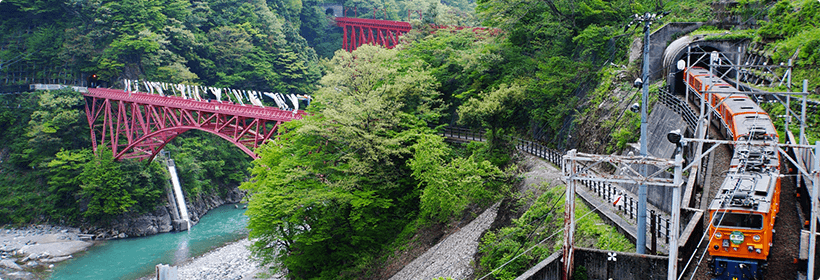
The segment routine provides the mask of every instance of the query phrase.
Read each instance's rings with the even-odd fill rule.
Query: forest
[[[254,257],[295,279],[368,279],[387,257],[416,233],[437,224],[446,225],[495,202],[522,199],[514,189],[519,171],[513,146],[516,137],[536,140],[560,150],[581,146],[580,142],[599,143],[592,152],[615,152],[638,139],[639,115],[623,108],[615,108],[617,120],[599,118],[596,106],[618,91],[635,94],[630,83],[641,73],[638,63],[628,61],[630,47],[642,30],[625,28],[635,13],[669,11],[669,15],[651,28],[658,29],[664,23],[715,20],[710,3],[696,0],[657,1],[641,0],[453,0],[348,0],[341,4],[362,11],[384,10],[378,13],[359,12],[359,16],[410,21],[414,28],[394,50],[365,45],[350,53],[341,50],[341,33],[317,1],[251,0],[3,0],[0,7],[0,63],[0,85],[9,85],[9,76],[70,84],[79,83],[90,73],[97,73],[105,87],[121,88],[123,78],[311,95],[315,97],[304,120],[285,123],[278,138],[255,151],[261,156],[255,161],[225,141],[208,133],[186,132],[166,147],[176,162],[186,194],[217,194],[237,185],[248,192],[250,235]],[[67,90],[0,95],[0,224],[48,223],[74,225],[103,225],[121,214],[146,212],[164,203],[168,175],[158,162],[113,161],[110,150],[92,151],[81,93]],[[794,81],[810,80],[813,101],[819,99],[820,28],[811,24],[820,20],[820,2],[812,0],[791,1],[741,0],[728,11],[754,25],[749,29],[710,25],[696,31],[752,41],[777,63],[795,58]],[[541,198],[508,227],[486,235],[486,242],[504,246],[483,248],[478,271],[487,271],[533,241],[515,227],[534,231],[530,223],[543,220],[556,195],[552,193]],[[488,142],[451,145],[439,133],[446,125],[486,130]],[[547,251],[538,249],[506,270],[495,272],[494,279],[512,279]],[[485,26],[500,32],[434,30],[430,25]],[[809,120],[810,139],[817,141],[819,116],[814,108]],[[578,134],[586,129],[603,131],[598,139],[585,139]],[[624,248],[622,240],[605,246]],[[772,105],[773,115],[784,110]],[[652,89],[665,86],[658,80]]]

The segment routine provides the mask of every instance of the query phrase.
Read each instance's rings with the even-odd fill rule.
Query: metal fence
[[[688,104],[675,96],[664,88],[660,88],[659,91],[659,99],[665,106],[669,108],[683,118],[683,119],[692,130],[696,129],[698,117],[692,109]]]
[[[606,201],[614,203],[619,196],[623,203],[617,203],[617,210],[624,214],[624,218],[628,218],[631,222],[637,222],[637,209],[638,199],[628,195],[619,188],[609,183],[584,180],[580,182],[592,192]],[[670,231],[671,220],[660,213],[650,209],[647,218],[647,222],[650,226],[649,229],[653,239],[661,238],[662,243],[669,244]]]
[[[522,151],[529,153],[535,156],[548,161],[554,164],[559,164],[563,155],[563,152],[558,150],[552,149],[532,141],[526,140],[519,138],[515,138],[516,143],[516,149]],[[487,131],[458,127],[447,127],[442,131],[441,135],[459,141],[478,141],[482,142],[486,140],[484,136]]]
[[[609,183],[589,181],[581,181],[585,187],[606,201],[613,202],[618,196],[622,196],[623,204],[617,204],[617,210],[635,224],[637,221],[637,199],[629,195],[620,188]],[[515,138],[517,144],[515,149],[531,154],[554,164],[559,165],[562,159],[564,152],[546,147],[533,141]],[[670,228],[671,220],[660,213],[650,210],[647,216],[647,221],[653,242],[657,238],[665,244],[669,244]],[[459,127],[446,127],[441,135],[456,140],[471,141],[485,141],[484,135],[486,131]]]

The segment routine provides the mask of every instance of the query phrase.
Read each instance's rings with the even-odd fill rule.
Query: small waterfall
[[[182,192],[175,166],[173,159],[167,158],[167,164],[169,172],[171,176],[174,193],[176,200],[177,207],[180,213],[180,219],[186,221],[186,230],[190,228],[190,222],[183,192]]]

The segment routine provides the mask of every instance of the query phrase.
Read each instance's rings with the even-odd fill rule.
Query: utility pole
[[[647,157],[647,134],[648,120],[647,116],[649,76],[649,51],[650,29],[652,22],[659,19],[668,14],[668,12],[664,12],[660,14],[647,13],[640,15],[635,14],[632,22],[627,26],[627,30],[634,22],[640,22],[644,23],[644,35],[643,62],[642,78],[641,82],[642,86],[641,120],[640,135],[640,157]],[[639,197],[638,205],[636,253],[641,254],[645,254],[646,246],[646,214],[647,192],[647,185],[643,183],[639,185],[638,195]],[[647,176],[647,165],[642,165],[640,169],[642,176]]]

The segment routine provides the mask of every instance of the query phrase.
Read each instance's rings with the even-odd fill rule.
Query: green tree
[[[81,175],[86,165],[94,156],[89,149],[77,150],[75,151],[63,149],[55,155],[55,159],[51,160],[47,165],[49,169],[48,189],[50,194],[46,200],[49,201],[50,217],[60,220],[69,221],[75,221],[80,218],[79,201],[81,197]]]
[[[437,119],[440,105],[436,101],[435,80],[417,62],[406,64],[396,58],[397,51],[370,46],[363,46],[352,53],[338,52],[329,65],[329,73],[324,77],[313,108],[314,115],[285,124],[283,133],[275,141],[258,149],[261,158],[253,162],[253,180],[242,186],[251,192],[248,211],[251,238],[257,239],[252,248],[253,254],[265,263],[277,263],[295,278],[314,278],[335,279],[353,277],[345,272],[376,253],[411,220],[418,206],[418,194],[406,163],[412,145],[420,135],[433,133],[425,121]]]
[[[447,157],[451,152],[442,137],[434,135],[425,135],[413,146],[414,154],[408,164],[413,171],[413,175],[419,182],[421,209],[421,217],[439,222],[445,222],[454,217],[458,217],[470,204],[486,204],[502,198],[509,189],[503,189],[503,186],[508,186],[505,174],[497,167],[487,160],[477,161],[472,155],[468,158],[454,158],[448,162]]]
[[[521,119],[521,107],[525,93],[523,88],[517,84],[509,85],[502,84],[497,90],[482,93],[477,96],[470,99],[458,109],[459,117],[459,122],[465,124],[480,125],[489,128],[491,149],[501,149],[506,146],[505,141],[500,138],[500,129],[517,119]]]
[[[115,216],[124,213],[137,203],[128,191],[128,187],[124,172],[120,168],[118,163],[114,161],[111,151],[104,149],[100,149],[97,156],[85,165],[83,172],[79,175],[82,186],[81,194],[87,202],[87,210],[82,214],[87,218],[106,221],[111,219]]]
[[[21,150],[19,155],[26,164],[31,167],[44,167],[61,148],[76,148],[85,147],[88,142],[87,133],[83,133],[83,128],[78,125],[83,113],[81,110],[83,102],[80,93],[69,90],[62,90],[58,91],[42,91],[37,98],[39,107],[31,113],[26,134],[27,140],[25,148]]]

